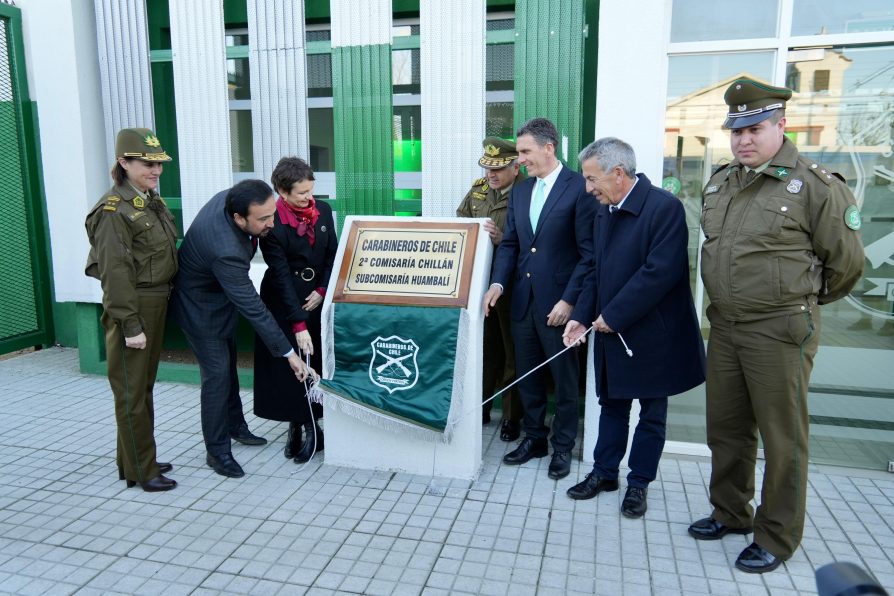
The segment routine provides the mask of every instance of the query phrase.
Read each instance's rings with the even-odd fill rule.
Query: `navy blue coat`
[[[623,399],[659,398],[681,393],[702,383],[705,378],[705,352],[690,289],[687,245],[688,233],[683,204],[676,197],[652,185],[646,175],[638,174],[639,180],[618,211],[611,215],[607,205],[599,205],[596,216],[594,253],[578,304],[571,318],[589,327],[599,314],[616,333],[593,332],[597,391],[604,392],[600,397]],[[626,355],[619,332],[633,353],[632,358]],[[604,363],[607,379],[602,378]]]
[[[492,282],[501,284],[506,289],[512,281],[511,316],[514,320],[522,320],[533,294],[535,316],[545,324],[549,312],[560,299],[574,305],[578,299],[592,254],[595,201],[586,193],[582,175],[563,166],[541,211],[536,231],[532,229],[529,213],[532,193],[537,178],[531,177],[513,186],[501,243],[497,249],[494,259]]]

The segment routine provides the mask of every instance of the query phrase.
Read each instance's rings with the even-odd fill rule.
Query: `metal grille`
[[[577,153],[581,148],[581,135],[584,67],[584,22],[586,0],[517,0],[516,5],[516,30],[520,32],[515,45],[515,129],[532,117],[547,117],[553,121],[560,135],[560,145],[555,153],[572,169],[577,169]],[[549,64],[552,68],[540,68],[544,64]]]
[[[4,240],[0,255],[0,341],[39,330],[36,296],[33,279],[32,253],[29,241],[29,229],[23,178],[22,145],[19,126],[22,116],[19,112],[18,91],[15,86],[13,64],[11,60],[9,23],[7,19],[0,17],[0,213],[4,214],[0,220],[0,237]]]

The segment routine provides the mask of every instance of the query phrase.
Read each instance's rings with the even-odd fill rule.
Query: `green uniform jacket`
[[[503,192],[489,187],[486,178],[479,178],[473,182],[472,187],[466,195],[457,209],[456,213],[458,217],[483,218],[489,218],[493,220],[497,228],[503,230],[507,214],[509,198],[512,185]],[[526,178],[519,172],[514,180],[513,185],[522,181]]]
[[[121,323],[125,337],[134,337],[144,331],[138,308],[138,294],[168,295],[171,283],[178,266],[176,247],[177,232],[173,217],[161,198],[151,190],[149,200],[143,198],[126,182],[109,190],[87,215],[85,225],[91,245],[85,272],[89,276],[100,279],[103,290],[103,306],[106,313],[114,320]]]
[[[703,191],[702,227],[706,237],[702,250],[701,275],[712,304],[724,319],[737,322],[752,321],[809,310],[812,305],[832,302],[847,295],[862,275],[864,256],[859,230],[860,218],[853,195],[840,177],[824,167],[800,156],[796,147],[786,138],[767,168],[743,189],[744,168],[737,160],[714,173]]]

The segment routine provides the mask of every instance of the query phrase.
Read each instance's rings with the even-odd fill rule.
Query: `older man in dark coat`
[[[685,213],[682,203],[674,196],[653,185],[644,174],[635,175],[635,154],[630,146],[617,138],[601,138],[588,146],[579,154],[588,192],[600,201],[595,221],[594,252],[585,285],[565,331],[564,340],[567,345],[584,341],[587,322],[594,321],[595,382],[601,408],[598,437],[594,451],[595,466],[582,482],[566,491],[571,499],[590,499],[600,492],[618,490],[619,465],[626,451],[630,409],[634,398],[640,400],[640,414],[631,449],[626,494],[620,511],[627,517],[641,517],[646,511],[647,486],[655,479],[665,437],[668,396],[681,393],[705,381],[705,353],[690,289]]]

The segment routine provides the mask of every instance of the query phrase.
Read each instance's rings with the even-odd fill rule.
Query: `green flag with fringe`
[[[463,359],[465,351],[461,349],[461,331],[462,309],[456,308],[339,303],[334,305],[333,335],[334,371],[332,378],[320,381],[319,387],[325,394],[326,403],[347,414],[381,427],[407,432],[432,440],[450,441],[451,431],[451,407],[455,412],[459,406],[460,383],[455,383],[454,372],[463,368],[457,365],[457,353]]]

